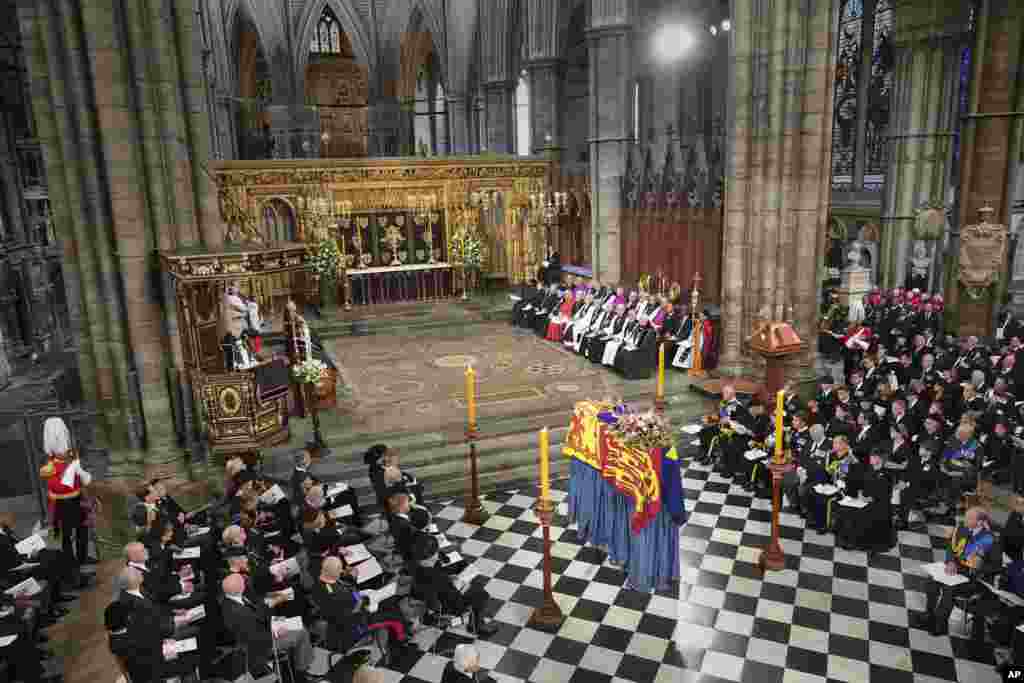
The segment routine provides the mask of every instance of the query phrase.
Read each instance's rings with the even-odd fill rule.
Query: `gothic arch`
[[[268,18],[258,8],[253,6],[253,0],[228,0],[223,14],[225,43],[227,50],[227,63],[232,93],[239,94],[239,45],[237,41],[239,22],[247,22],[253,27],[258,41],[258,47],[268,64],[268,71],[275,93],[284,93],[290,90],[287,74],[282,74],[275,66],[274,56],[283,40],[279,30],[273,29],[273,22],[267,22]]]
[[[310,52],[309,47],[312,41],[317,25],[325,7],[329,7],[340,23],[351,45],[357,61],[369,70],[371,89],[374,79],[373,74],[377,66],[371,43],[359,14],[352,5],[351,0],[317,0],[308,5],[298,24],[296,48],[293,62],[296,67],[295,75],[298,86],[298,92],[303,92]]]
[[[556,38],[556,53],[560,59],[566,59],[568,55],[570,35],[573,19],[579,10],[584,13],[584,29],[590,25],[589,6],[591,0],[563,0],[563,4],[558,14],[558,32]]]
[[[417,7],[409,18],[408,29],[399,35],[399,63],[400,73],[398,95],[403,98],[414,98],[420,68],[430,60],[432,54],[435,58],[433,62],[440,72],[436,75],[447,93],[446,65],[447,61],[439,46],[439,38],[430,27],[427,16]]]

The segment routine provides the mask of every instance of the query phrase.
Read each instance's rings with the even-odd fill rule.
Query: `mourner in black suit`
[[[343,561],[337,557],[328,557],[322,563],[319,576],[312,589],[312,598],[320,615],[328,623],[327,648],[335,652],[346,652],[362,638],[368,630],[385,629],[389,630],[390,655],[416,654],[420,650],[410,640],[411,630],[400,612],[381,608],[371,604],[371,600],[342,581],[346,569]]]
[[[270,612],[266,605],[247,596],[243,578],[237,574],[231,574],[222,581],[223,595],[221,606],[225,625],[246,651],[247,671],[257,679],[271,672],[271,663],[277,651],[291,651],[292,663],[297,683],[305,683],[313,654],[308,632],[304,629],[287,630],[272,622]]]
[[[45,580],[49,588],[49,601],[50,616],[57,619],[66,613],[58,604],[69,600],[62,594],[62,588],[71,578],[73,568],[72,564],[60,550],[43,549],[30,556],[20,554],[15,547],[22,540],[16,536],[13,530],[15,519],[10,513],[2,513],[0,519],[0,581],[8,587],[18,583],[30,576],[39,580]],[[18,567],[27,563],[39,566],[13,571]]]

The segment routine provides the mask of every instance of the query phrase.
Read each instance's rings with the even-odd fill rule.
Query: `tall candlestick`
[[[780,389],[777,393],[776,424],[775,437],[775,462],[782,462],[784,441],[783,427],[785,392]]]
[[[541,500],[546,501],[550,500],[550,472],[549,449],[549,433],[548,428],[544,427],[539,433],[540,451],[540,469],[541,491]]]
[[[475,381],[475,372],[471,366],[467,366],[465,373],[466,392],[466,396],[468,416],[468,425],[471,430],[475,429],[476,425]]]
[[[660,343],[659,348],[657,387],[656,394],[658,398],[664,398],[665,378],[665,345]]]

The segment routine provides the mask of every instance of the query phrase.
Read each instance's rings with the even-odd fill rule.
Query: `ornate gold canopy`
[[[477,231],[488,252],[487,272],[502,273],[514,280],[527,275],[543,255],[543,245],[536,244],[541,237],[531,228],[535,218],[529,210],[531,197],[545,194],[551,163],[546,159],[490,156],[467,156],[463,157],[229,161],[212,164],[209,171],[218,185],[227,241],[259,241],[260,237],[252,234],[268,202],[283,202],[292,208],[296,221],[296,240],[308,242],[318,238],[324,211],[308,212],[309,196],[317,196],[315,206],[325,205],[335,225],[354,231],[348,245],[358,249],[355,225],[368,213],[409,212],[410,223],[424,224],[423,215],[441,219],[435,224],[444,236],[444,244],[451,245],[453,232]]]

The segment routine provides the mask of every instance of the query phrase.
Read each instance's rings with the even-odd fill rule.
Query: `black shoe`
[[[498,632],[498,626],[491,620],[489,621],[477,620],[475,632],[478,637],[487,638]]]
[[[80,565],[94,565],[98,564],[98,560],[95,558],[87,556],[80,561]]]
[[[935,621],[933,616],[931,613],[926,611],[927,612],[910,612],[908,621],[910,626],[919,630],[932,631],[935,625]]]
[[[65,608],[57,606],[51,606],[49,617],[53,619],[60,619],[69,614],[69,610]]]
[[[59,595],[53,598],[53,602],[57,604],[69,603],[75,601],[77,598],[73,596],[65,595]]]

